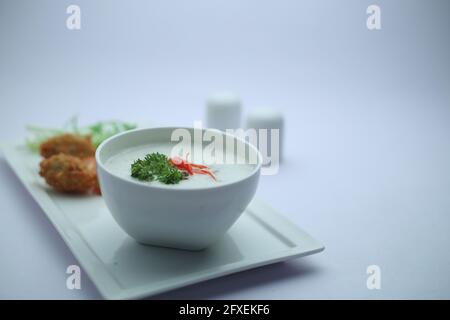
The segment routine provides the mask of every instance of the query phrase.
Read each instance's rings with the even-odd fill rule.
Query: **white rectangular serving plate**
[[[5,145],[3,149],[4,156],[16,174],[40,206],[103,296],[108,299],[129,299],[146,297],[192,284],[249,269],[319,252],[325,249],[319,242],[284,218],[260,200],[255,198],[239,219],[219,242],[204,251],[195,252],[140,245],[123,232],[112,218],[102,198],[98,196],[79,196],[58,193],[49,188],[38,174],[40,157],[28,151],[24,145]]]

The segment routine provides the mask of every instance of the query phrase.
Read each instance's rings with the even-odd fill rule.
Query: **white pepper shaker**
[[[256,129],[258,138],[258,147],[263,157],[263,162],[265,165],[271,162],[275,162],[278,164],[282,158],[282,145],[284,126],[284,121],[283,116],[278,110],[267,108],[256,109],[247,115],[246,129]],[[266,134],[264,135],[261,129],[266,129]]]
[[[241,115],[242,111],[241,102],[238,96],[231,92],[218,92],[209,96],[207,100],[206,107],[206,119],[208,128],[213,128],[218,129],[224,131],[227,129],[235,129],[240,128],[241,124]]]

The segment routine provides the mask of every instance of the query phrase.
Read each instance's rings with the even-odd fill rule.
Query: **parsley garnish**
[[[184,178],[186,174],[171,164],[167,156],[163,154],[157,153],[153,153],[145,155],[144,159],[139,159],[131,164],[131,176],[139,180],[144,181],[152,181],[156,180],[162,183],[167,184],[177,184]]]

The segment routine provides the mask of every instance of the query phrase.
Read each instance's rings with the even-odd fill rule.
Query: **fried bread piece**
[[[71,134],[65,134],[50,138],[44,142],[40,146],[40,153],[44,158],[48,158],[54,155],[60,154],[60,153],[77,157],[82,158],[93,157],[95,154],[95,148],[91,141],[91,138],[88,136],[79,136]]]
[[[94,157],[81,158],[61,153],[60,154],[54,155],[41,161],[39,174],[45,179],[48,184],[58,191],[70,193],[95,193],[100,194],[100,190],[96,172],[96,165]]]

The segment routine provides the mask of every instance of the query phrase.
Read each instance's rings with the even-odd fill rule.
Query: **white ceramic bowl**
[[[164,128],[137,129],[116,135],[106,140],[97,148],[96,155],[97,171],[102,195],[113,217],[125,232],[140,243],[175,248],[193,250],[199,250],[207,247],[223,236],[226,232],[236,221],[251,201],[257,189],[262,161],[261,155],[255,147],[240,139],[222,132],[223,136],[228,136],[235,140],[235,145],[244,144],[249,152],[256,152],[258,161],[253,171],[248,175],[237,181],[204,188],[172,188],[164,185],[146,184],[121,177],[107,169],[105,163],[110,157],[127,148],[153,143],[170,142],[171,134],[176,128]],[[192,133],[194,129],[186,128]]]

